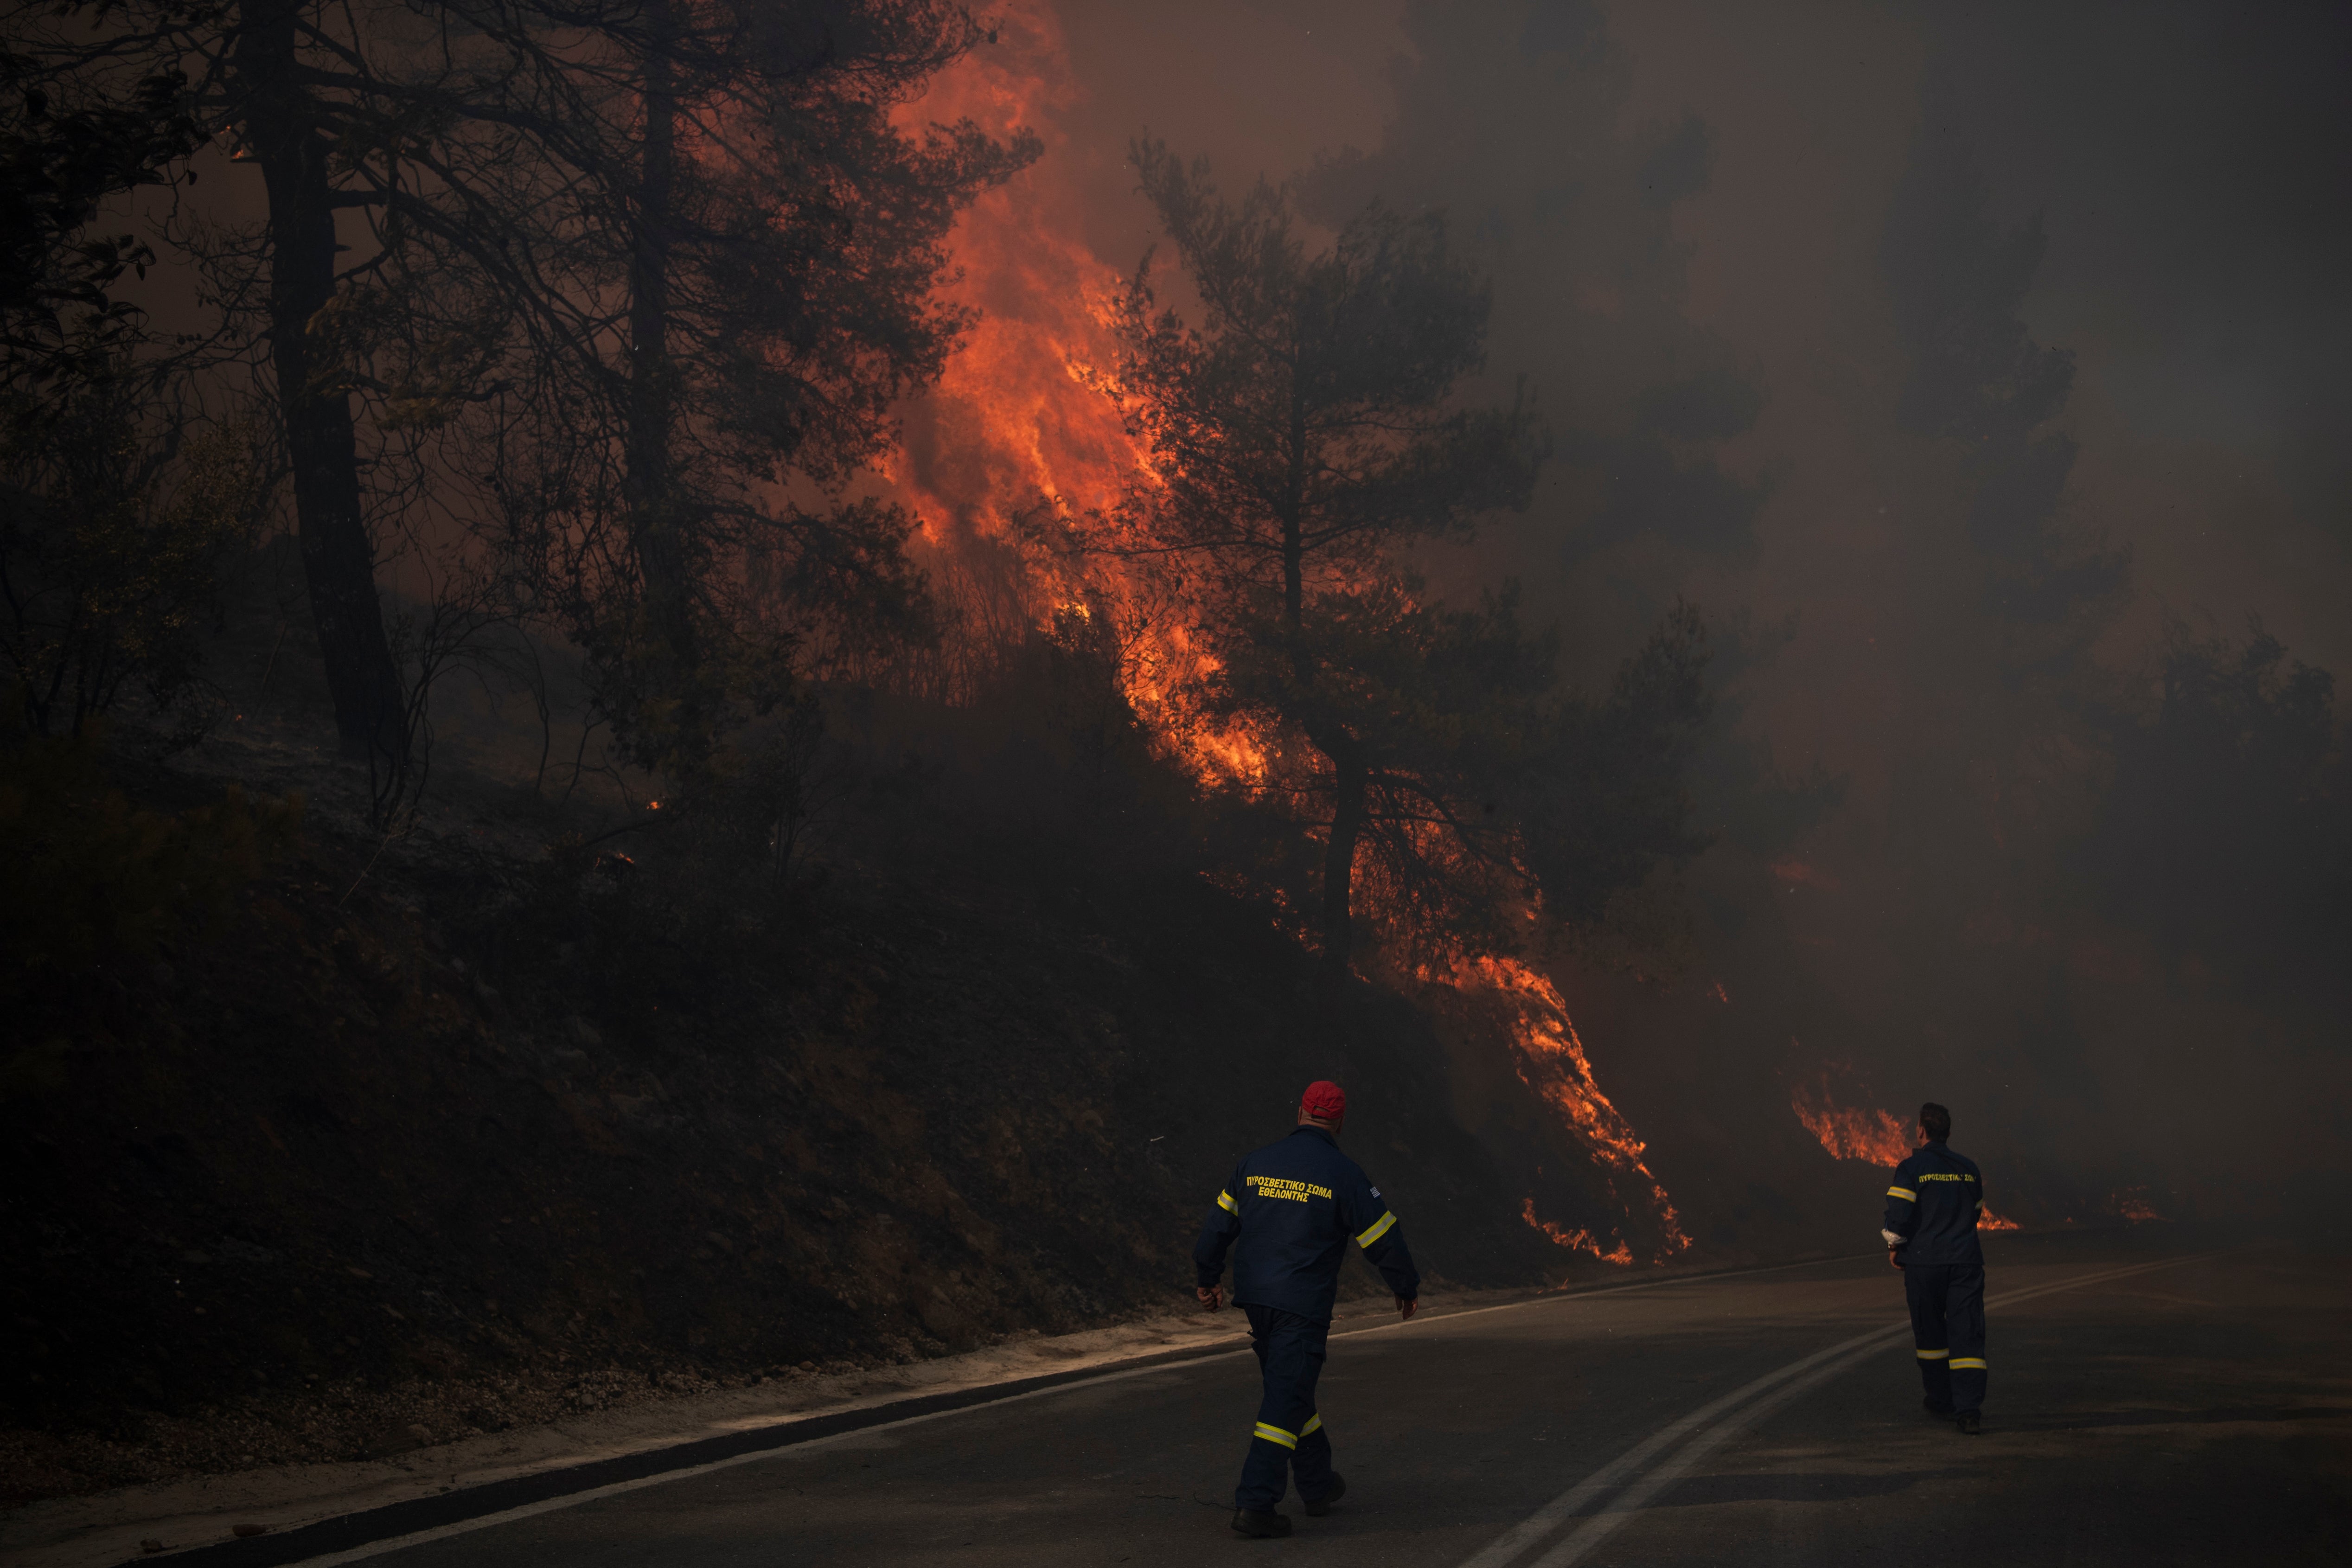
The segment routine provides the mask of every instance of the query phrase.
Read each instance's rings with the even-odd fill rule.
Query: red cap
[[[1319,1120],[1337,1121],[1343,1117],[1346,1110],[1346,1096],[1339,1085],[1329,1080],[1317,1080],[1307,1086],[1302,1095],[1301,1110]]]

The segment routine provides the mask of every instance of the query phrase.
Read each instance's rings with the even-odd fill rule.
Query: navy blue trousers
[[[1936,1408],[1958,1414],[1979,1411],[1987,1390],[1986,1325],[1983,1303],[1984,1272],[1980,1264],[1945,1266],[1909,1264],[1904,1269],[1906,1294],[1914,1331],[1915,1345],[1927,1397]]]
[[[1254,1350],[1262,1369],[1263,1393],[1255,1430],[1235,1497],[1238,1509],[1271,1510],[1279,1504],[1294,1478],[1303,1500],[1317,1500],[1327,1495],[1332,1486],[1331,1447],[1316,1409],[1316,1385],[1326,1358],[1328,1322],[1260,1305],[1243,1305],[1251,1328]]]

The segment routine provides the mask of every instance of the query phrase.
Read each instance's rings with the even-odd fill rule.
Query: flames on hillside
[[[1832,1087],[1833,1068],[1823,1068],[1815,1082],[1800,1081],[1792,1090],[1791,1108],[1798,1119],[1834,1159],[1866,1161],[1887,1168],[1898,1163],[1913,1151],[1913,1141],[1906,1125],[1885,1110],[1838,1105]]]
[[[960,222],[952,242],[960,273],[949,295],[979,317],[935,390],[907,410],[904,450],[886,478],[893,494],[917,516],[934,582],[998,622],[1050,629],[1060,616],[1113,617],[1127,697],[1162,752],[1213,786],[1264,786],[1270,747],[1246,731],[1206,723],[1184,695],[1212,663],[1187,637],[1181,617],[1150,603],[1150,587],[1097,556],[1080,563],[1055,552],[1024,518],[1101,515],[1145,475],[1141,456],[1111,401],[1088,384],[1116,360],[1108,301],[1135,256],[1104,257],[1090,247],[1077,156],[1059,121],[1082,98],[1049,0],[1014,0],[995,13],[993,43],[941,77],[898,117],[910,130],[967,117],[995,134],[1025,126],[1044,139],[1045,157],[1007,186],[983,195]],[[1470,963],[1440,979],[1466,992],[1487,991],[1509,1005],[1518,1076],[1585,1143],[1627,1214],[1643,1213],[1667,1255],[1689,1247],[1670,1198],[1645,1163],[1645,1146],[1601,1089],[1557,988],[1513,960]],[[1632,1246],[1612,1228],[1603,1237],[1541,1220],[1529,1198],[1523,1217],[1558,1245],[1617,1265],[1633,1262]]]
[[[1894,1114],[1882,1109],[1838,1105],[1832,1078],[1843,1068],[1825,1066],[1813,1082],[1800,1081],[1792,1091],[1790,1109],[1832,1159],[1865,1162],[1886,1169],[1896,1165],[1911,1153],[1915,1144],[1908,1130]],[[2018,1223],[1985,1207],[1979,1212],[1978,1229],[2006,1232],[2021,1228]]]
[[[1645,1163],[1646,1145],[1597,1084],[1589,1058],[1556,985],[1543,975],[1511,958],[1480,958],[1463,965],[1454,983],[1487,988],[1509,1002],[1517,1014],[1512,1031],[1519,1079],[1573,1128],[1601,1167],[1618,1203],[1632,1212],[1645,1212],[1663,1239],[1654,1261],[1688,1248],[1691,1244],[1670,1197]],[[1631,1246],[1612,1229],[1608,1249],[1586,1229],[1568,1229],[1539,1219],[1530,1197],[1523,1209],[1523,1219],[1563,1248],[1586,1251],[1606,1263],[1632,1263]]]

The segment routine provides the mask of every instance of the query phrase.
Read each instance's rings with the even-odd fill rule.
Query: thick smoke
[[[2341,13],[2187,6],[1895,8],[1411,3],[1387,8],[1275,3],[1191,13],[1180,30],[1138,8],[1066,6],[1085,102],[1070,110],[1098,254],[1139,251],[1150,237],[1117,168],[1123,140],[1145,124],[1233,182],[1294,175],[1328,222],[1368,200],[1443,210],[1496,281],[1488,397],[1525,381],[1550,419],[1556,458],[1536,509],[1428,568],[1444,593],[1515,576],[1593,680],[1680,595],[1698,601],[1721,627],[1719,737],[1698,791],[1719,843],[1662,901],[1689,917],[1642,952],[1587,954],[1562,986],[1596,1065],[1704,1241],[1760,1232],[1868,1183],[1825,1154],[1790,1109],[1800,1093],[1878,1110],[1943,1099],[2028,1222],[2115,1220],[2126,1209],[2270,1218],[2342,1142],[2320,1108],[2347,1087],[2341,1026],[2352,868],[2343,731],[2326,670],[2352,659],[2344,447],[2351,218],[2330,193],[2352,172],[2352,120],[2335,84],[2352,29]]]
[[[1674,232],[1676,208],[1709,185],[1715,133],[1691,111],[1651,124],[1628,120],[1630,63],[1594,6],[1549,5],[1464,7],[1415,3],[1402,18],[1413,58],[1393,73],[1397,107],[1376,149],[1347,148],[1320,159],[1306,181],[1315,205],[1333,222],[1373,197],[1413,210],[1442,209],[1495,280],[1494,392],[1528,384],[1553,424],[1556,458],[1542,500],[1527,522],[1498,532],[1478,564],[1514,573],[1558,612],[1601,617],[1579,640],[1588,659],[1662,609],[1691,558],[1748,560],[1769,482],[1731,475],[1717,459],[1720,446],[1754,426],[1764,397],[1733,347],[1686,311],[1688,247]],[[1594,578],[1609,582],[1607,601],[1591,593]]]

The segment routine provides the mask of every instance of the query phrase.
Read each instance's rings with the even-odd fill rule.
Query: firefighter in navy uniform
[[[1292,1521],[1276,1510],[1293,1479],[1308,1515],[1320,1517],[1346,1491],[1315,1401],[1341,1264],[1349,1240],[1360,1246],[1388,1283],[1403,1320],[1416,1310],[1419,1275],[1380,1191],[1336,1145],[1347,1102],[1338,1084],[1318,1079],[1303,1094],[1297,1127],[1286,1138],[1244,1156],[1219,1194],[1195,1246],[1198,1298],[1213,1312],[1223,1305],[1220,1284],[1229,1247],[1234,1245],[1233,1300],[1247,1315],[1263,1376],[1263,1397],[1236,1498],[1233,1529],[1246,1536],[1266,1537],[1290,1534]]]
[[[1963,1434],[1977,1434],[1988,1380],[1983,1262],[1977,1229],[1984,1201],[1982,1176],[1975,1163],[1947,1148],[1951,1119],[1948,1109],[1931,1102],[1922,1106],[1917,1121],[1923,1144],[1895,1168],[1887,1194],[1882,1231],[1893,1266],[1902,1270],[1928,1412],[1953,1420]]]

